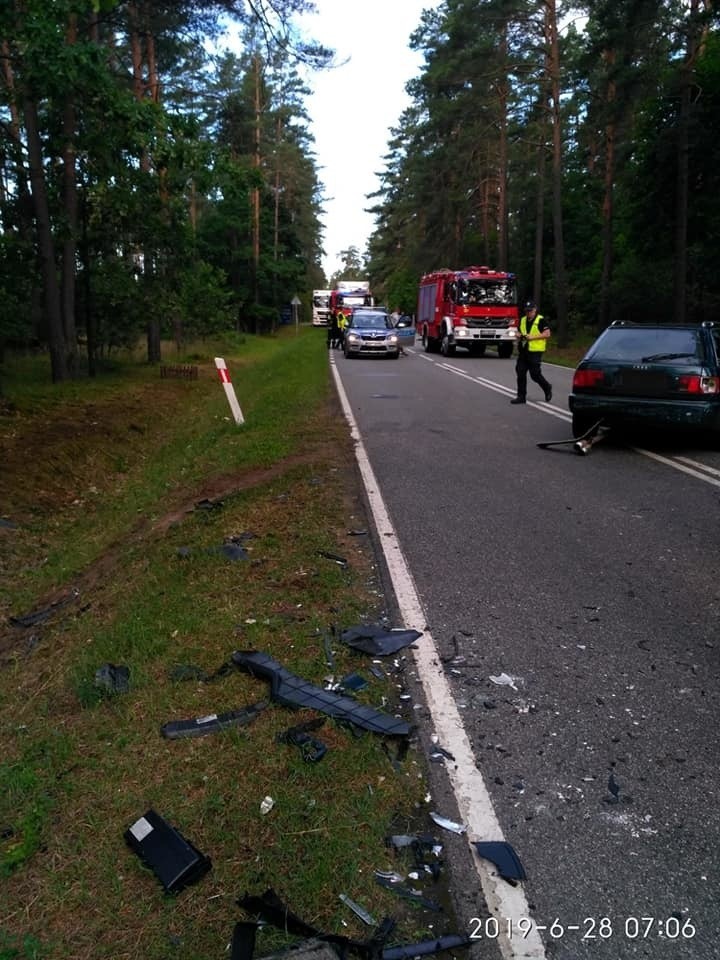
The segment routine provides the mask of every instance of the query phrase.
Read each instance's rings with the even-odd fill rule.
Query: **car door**
[[[395,322],[395,329],[399,339],[399,343],[401,347],[405,348],[410,346],[414,346],[416,337],[416,330],[413,318],[404,314]]]

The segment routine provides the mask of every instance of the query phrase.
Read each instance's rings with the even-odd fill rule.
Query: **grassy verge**
[[[344,627],[379,616],[382,602],[371,544],[349,531],[366,526],[357,492],[352,447],[329,385],[324,337],[309,330],[235,345],[209,344],[186,358],[200,367],[197,381],[160,380],[157,371],[128,361],[96,380],[54,387],[19,364],[4,373],[5,404],[0,419],[0,509],[5,522],[0,528],[0,734],[4,746],[0,766],[0,958],[125,958],[197,960],[225,956],[235,920],[243,918],[235,898],[274,887],[292,909],[319,927],[361,938],[369,932],[337,898],[343,891],[377,916],[402,915],[397,940],[420,937],[427,919],[372,882],[373,869],[408,870],[383,845],[387,831],[421,826],[426,786],[421,760],[412,748],[402,764],[391,763],[381,738],[368,734],[358,738],[329,719],[318,734],[329,747],[320,763],[305,763],[297,748],[276,742],[282,730],[313,715],[272,705],[250,726],[196,739],[166,740],[158,733],[165,722],[235,709],[267,697],[266,684],[236,671],[212,681],[175,679],[178,665],[213,673],[235,649],[262,649],[294,672],[320,685],[328,672],[321,635],[331,623]],[[213,860],[213,872],[176,897],[169,897],[122,840],[124,830],[152,806]],[[384,681],[371,676],[368,659],[336,646],[335,678],[358,669],[370,682],[360,699],[392,711],[398,678],[389,663]],[[217,354],[226,356],[247,424],[235,427],[212,361]],[[129,667],[130,690],[112,695],[95,686],[95,671],[106,662]],[[24,629],[9,619],[67,599],[46,620]],[[232,537],[245,546],[247,558],[232,562],[218,549]],[[319,556],[326,550],[348,558],[347,568]],[[263,931],[262,947],[272,948],[279,936]],[[268,815],[259,809],[266,794],[275,801]]]

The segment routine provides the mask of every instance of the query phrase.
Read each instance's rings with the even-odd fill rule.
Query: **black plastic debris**
[[[130,685],[130,671],[128,667],[124,665],[116,665],[109,663],[105,663],[96,670],[94,677],[94,685],[99,688],[113,694],[129,693]]]
[[[14,616],[9,617],[9,621],[12,625],[24,628],[31,627],[49,620],[53,615],[76,601],[80,595],[78,589],[73,589],[70,593],[46,607],[28,614],[16,617]]]
[[[16,530],[14,529],[18,529],[18,525],[14,522],[6,518],[0,517],[0,527],[2,528]]]
[[[341,689],[356,692],[366,689],[368,686],[368,682],[361,674],[354,672],[342,678],[339,684]]]
[[[265,653],[257,651],[235,651],[231,657],[236,666],[252,675],[261,677],[269,681],[272,700],[293,708],[305,707],[373,732],[389,736],[408,736],[411,728],[406,722],[368,706],[358,704],[355,700],[321,688],[293,674]]]
[[[471,938],[466,935],[448,934],[434,940],[428,940],[406,945],[384,948],[381,955],[383,960],[410,960],[414,957],[432,955],[444,951],[469,946],[472,942]]]
[[[307,762],[317,762],[327,753],[327,746],[323,741],[311,736],[311,732],[320,728],[325,722],[326,717],[320,717],[289,728],[276,736],[278,742],[299,746],[303,759]]]
[[[208,553],[221,555],[234,562],[249,559],[249,555],[243,544],[242,538],[238,537],[232,537],[224,540],[223,544],[209,549]]]
[[[443,908],[440,904],[424,896],[420,891],[416,891],[400,883],[394,881],[386,877],[381,876],[376,873],[375,876],[376,882],[381,886],[391,891],[404,899],[411,901],[424,908],[436,912],[442,912]]]
[[[342,632],[341,637],[343,643],[361,652],[374,656],[389,656],[412,644],[421,637],[422,633],[416,630],[388,630],[376,624],[369,624],[348,628]]]
[[[252,960],[255,948],[256,936],[258,926],[255,922],[239,921],[235,925],[231,945],[231,951],[230,960]]]
[[[131,848],[154,873],[167,893],[176,893],[199,879],[212,868],[211,860],[201,852],[153,809],[149,810],[125,831],[124,838]]]
[[[347,531],[349,536],[367,536],[367,529],[351,529]]]
[[[324,558],[332,561],[340,566],[345,567],[348,565],[347,559],[343,557],[330,552],[324,551],[317,551],[318,555]]]
[[[473,842],[473,845],[481,857],[489,860],[495,864],[501,877],[507,880],[526,880],[526,874],[522,863],[511,845],[504,841],[486,841],[484,842]]]
[[[223,500],[215,500],[207,498],[203,498],[195,504],[195,509],[207,511],[218,510],[223,508],[224,504]]]
[[[206,682],[213,682],[229,674],[234,672],[235,668],[231,662],[226,661],[212,674],[207,673],[204,669],[192,664],[176,664],[169,672],[169,679],[174,682],[185,682],[189,681]]]
[[[229,728],[248,725],[254,721],[262,711],[269,706],[269,701],[261,701],[243,708],[218,714],[212,714],[192,719],[168,722],[161,727],[161,735],[168,739],[176,739],[190,737],[199,737]]]
[[[247,913],[275,926],[287,933],[307,939],[316,939],[334,945],[342,957],[350,952],[366,960],[410,960],[414,957],[431,955],[446,950],[469,946],[471,941],[467,935],[449,934],[436,939],[389,947],[383,946],[395,925],[393,918],[385,918],[378,926],[372,937],[364,942],[339,935],[322,933],[305,922],[289,910],[273,890],[269,889],[261,896],[252,896],[247,894],[236,901]]]
[[[344,936],[324,933],[308,924],[292,912],[278,896],[271,887],[260,896],[246,894],[237,900],[238,905],[249,914],[290,934],[307,939],[316,939],[336,945],[339,949],[340,954],[344,956],[346,952],[352,952],[368,960],[373,956],[370,945],[363,941],[357,941]]]

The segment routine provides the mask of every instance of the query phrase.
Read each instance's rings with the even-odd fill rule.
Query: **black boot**
[[[512,404],[525,404],[526,402],[526,398],[524,397],[520,396],[516,397],[509,402]]]

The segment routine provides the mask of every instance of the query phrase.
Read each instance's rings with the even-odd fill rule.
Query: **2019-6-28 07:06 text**
[[[577,922],[563,922],[557,917],[547,924],[541,924],[529,917],[509,918],[471,918],[469,935],[471,939],[496,939],[501,937],[526,939],[533,930],[553,940],[559,940],[567,936],[578,935],[581,941],[606,940],[619,936],[629,940],[645,940],[653,938],[672,940],[690,940],[696,936],[697,930],[690,919],[676,916],[663,917],[637,916],[617,917],[586,917]]]

